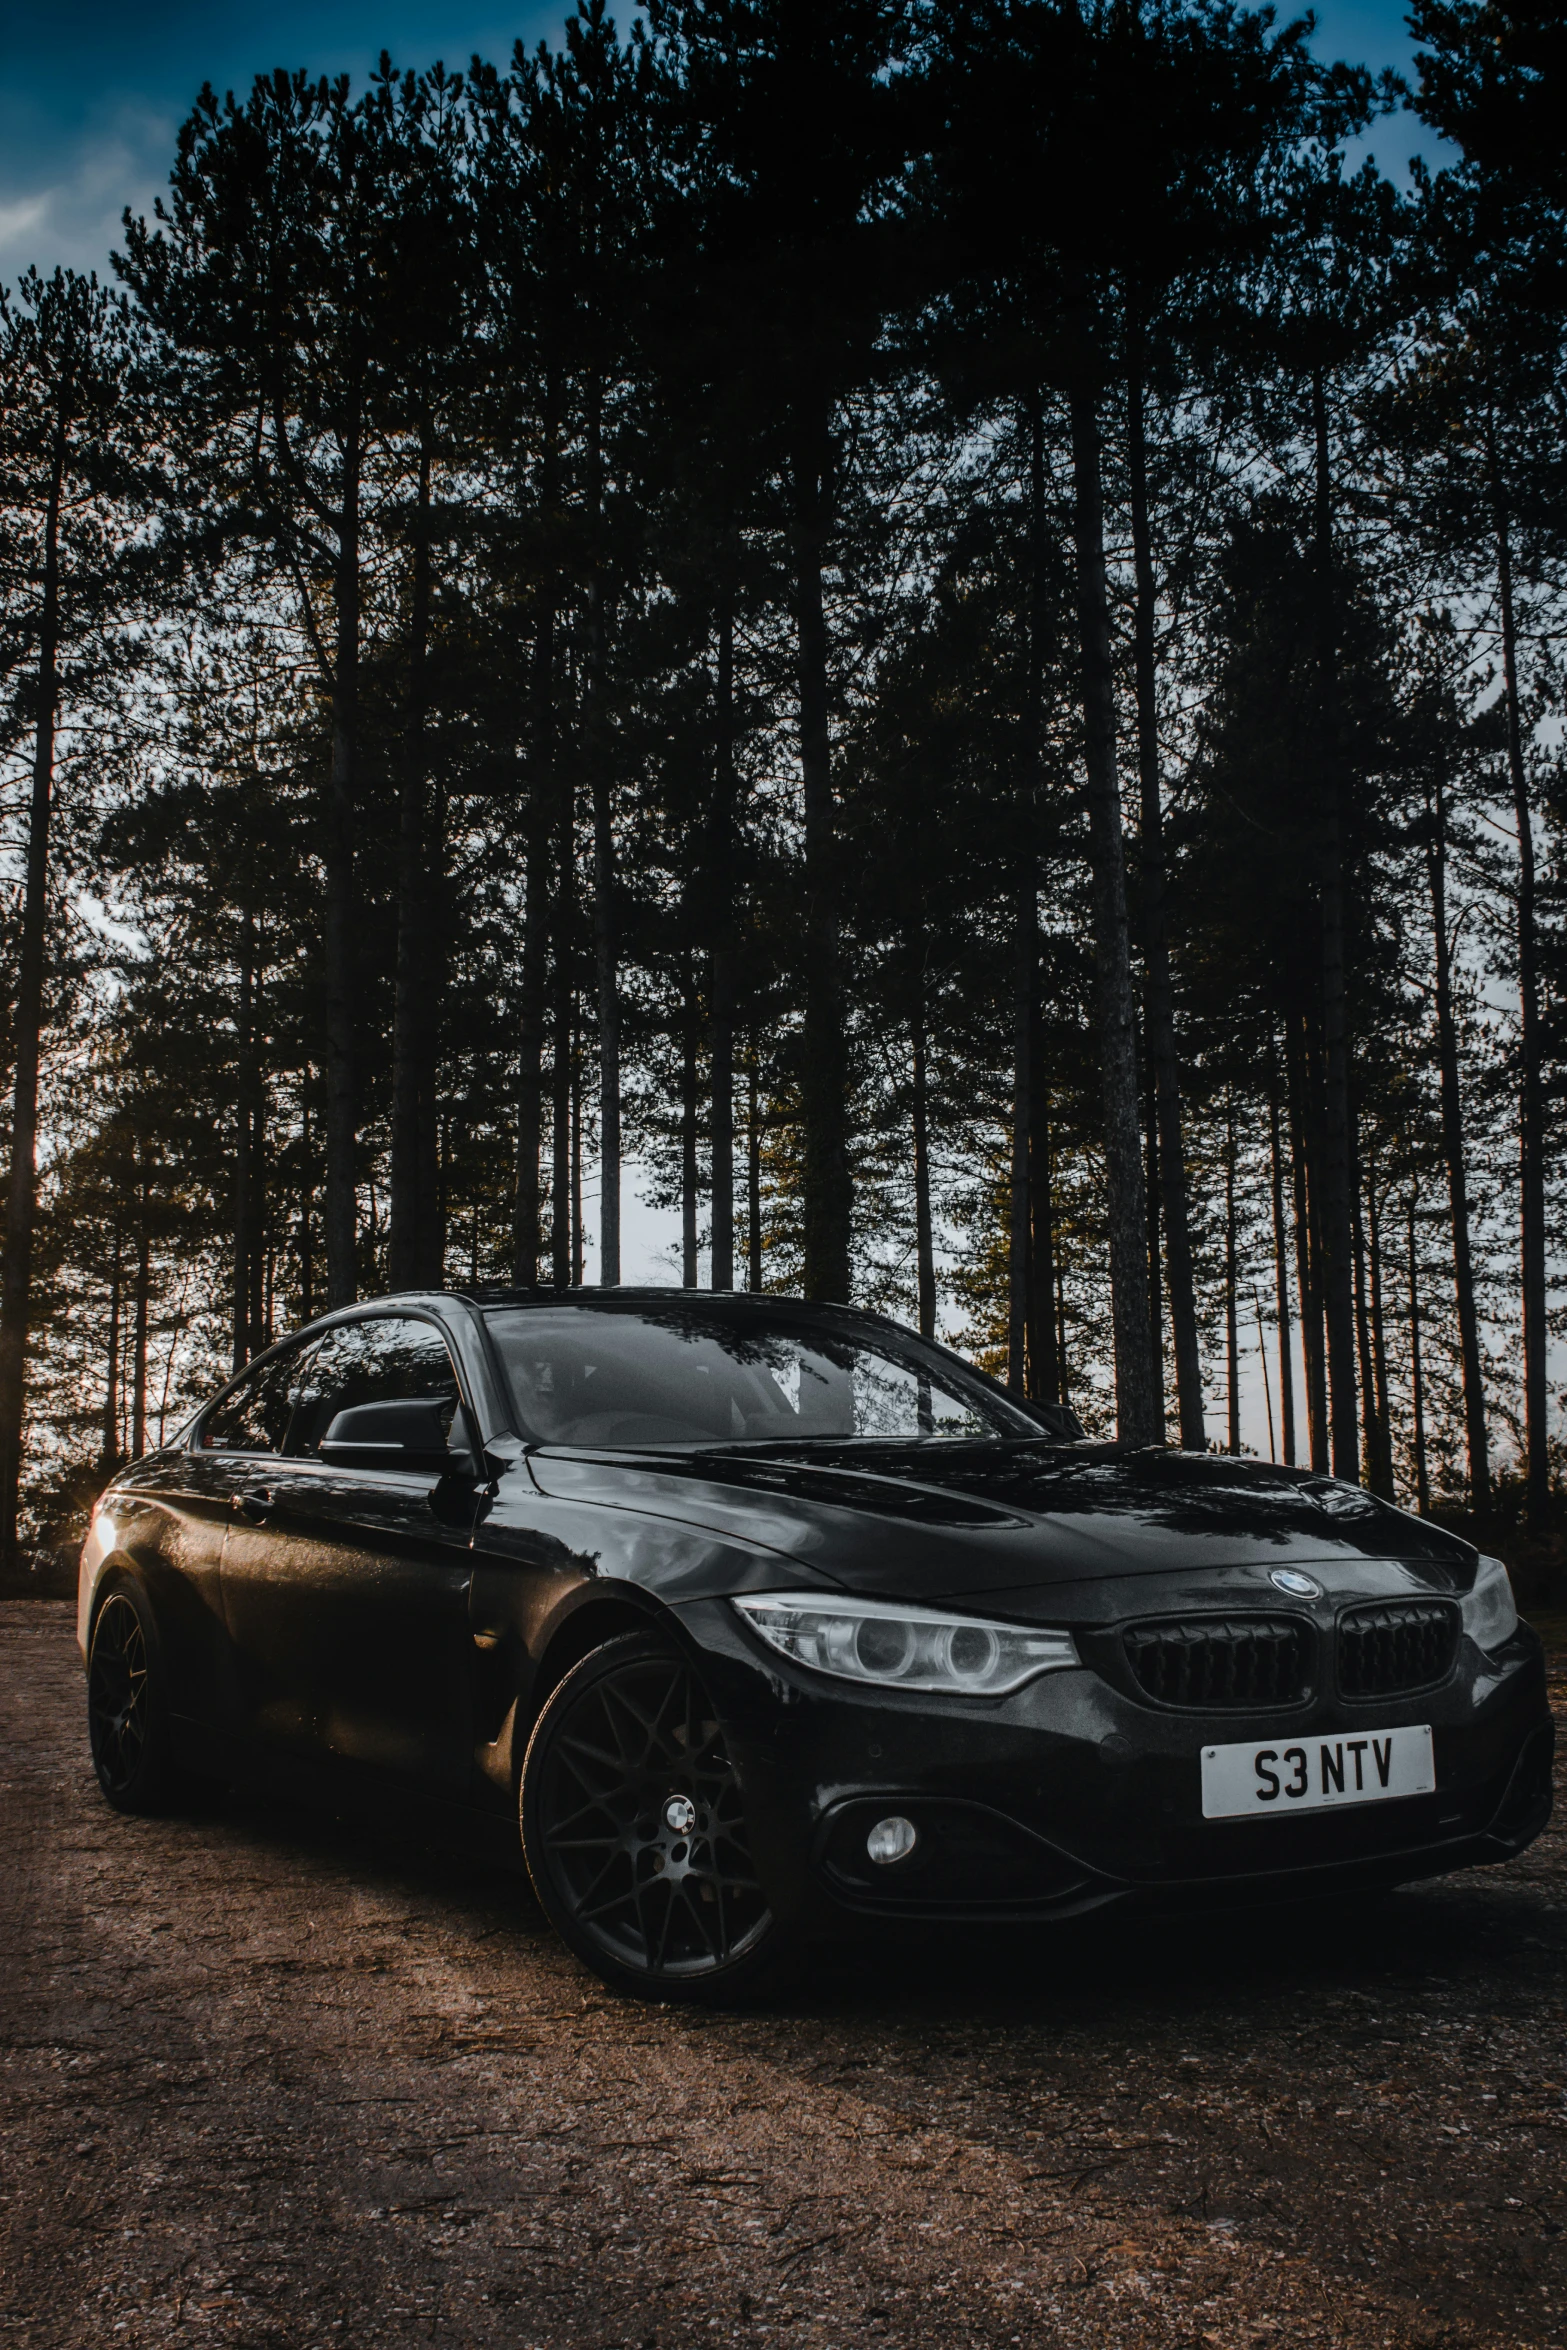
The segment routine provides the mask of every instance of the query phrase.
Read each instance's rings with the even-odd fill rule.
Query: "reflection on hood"
[[[679,1468],[705,1479],[932,1524],[996,1525],[1034,1520],[1087,1520],[1112,1547],[1157,1535],[1236,1540],[1298,1551],[1303,1542],[1327,1552],[1462,1562],[1472,1549],[1459,1537],[1348,1484],[1312,1472],[1219,1455],[1052,1444],[854,1444],[726,1449],[686,1456]]]

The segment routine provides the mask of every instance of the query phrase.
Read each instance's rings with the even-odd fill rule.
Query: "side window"
[[[287,1437],[293,1403],[306,1348],[296,1343],[243,1377],[207,1417],[201,1428],[200,1448],[255,1453],[281,1452]]]
[[[339,1326],[326,1332],[302,1379],[287,1449],[291,1455],[315,1456],[328,1427],[339,1412],[372,1402],[437,1397],[448,1406],[443,1416],[448,1433],[459,1401],[459,1388],[445,1342],[434,1325],[407,1317],[387,1316]]]

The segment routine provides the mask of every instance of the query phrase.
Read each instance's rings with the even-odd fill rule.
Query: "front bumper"
[[[1435,1689],[1353,1705],[1332,1696],[1261,1714],[1177,1712],[1135,1700],[1086,1667],[1047,1674],[1005,1700],[981,1701],[878,1690],[799,1669],[764,1648],[722,1600],[701,1600],[676,1609],[742,1772],[756,1862],[776,1908],[798,1918],[1021,1919],[1071,1915],[1112,1903],[1183,1907],[1308,1898],[1318,1893],[1384,1886],[1513,1856],[1538,1834],[1549,1815],[1552,1732],[1540,1642],[1524,1627],[1493,1657],[1462,1640],[1455,1670]],[[1335,1736],[1408,1723],[1432,1725],[1437,1781],[1434,1794],[1275,1818],[1208,1820],[1201,1815],[1200,1752],[1203,1744]],[[868,1827],[891,1812],[913,1819],[920,1837],[909,1860],[880,1867],[864,1851]]]

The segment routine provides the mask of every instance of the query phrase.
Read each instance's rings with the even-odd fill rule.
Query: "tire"
[[[146,1816],[167,1810],[188,1790],[188,1781],[172,1757],[165,1669],[155,1621],[145,1595],[134,1583],[117,1582],[100,1603],[94,1621],[87,1671],[89,1735],[95,1773],[106,1801],[119,1812]]]
[[[711,1704],[694,1669],[668,1641],[652,1631],[616,1636],[578,1663],[551,1692],[533,1728],[521,1774],[520,1807],[523,1849],[537,1898],[566,1945],[611,1988],[656,2001],[718,2001],[752,1991],[780,1974],[790,1941],[753,1871],[740,1782]]]

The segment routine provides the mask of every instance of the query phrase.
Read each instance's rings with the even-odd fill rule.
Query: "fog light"
[[[879,1821],[870,1829],[866,1842],[867,1855],[873,1863],[889,1865],[906,1859],[914,1850],[918,1840],[917,1831],[912,1822],[902,1816],[892,1816]]]

